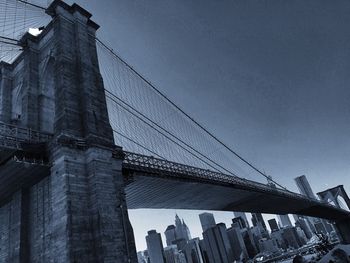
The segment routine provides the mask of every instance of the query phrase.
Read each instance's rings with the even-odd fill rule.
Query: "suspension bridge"
[[[132,228],[129,222],[127,209],[148,208],[168,208],[255,212],[279,214],[296,214],[329,219],[336,224],[344,242],[350,243],[349,212],[319,201],[291,192],[263,172],[195,120],[129,65],[102,40],[95,35],[99,27],[92,19],[90,13],[76,4],[70,5],[58,0],[45,3],[38,1],[0,0],[0,60],[0,150],[0,262],[136,262]]]

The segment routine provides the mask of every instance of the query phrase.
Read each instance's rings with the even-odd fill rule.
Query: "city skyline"
[[[305,217],[295,217],[295,224],[289,224],[279,227],[275,221],[275,218],[269,221],[269,225],[273,225],[273,229],[269,229],[266,233],[266,223],[259,213],[253,213],[252,222],[254,226],[248,226],[244,223],[238,223],[245,221],[244,216],[241,212],[238,216],[232,216],[232,223],[228,226],[224,223],[217,221],[213,213],[208,212],[204,212],[197,215],[202,229],[202,236],[192,235],[193,239],[179,239],[173,234],[167,236],[167,243],[161,250],[158,245],[162,243],[162,239],[159,231],[153,229],[149,231],[146,237],[147,243],[147,249],[138,249],[139,263],[146,263],[148,257],[155,259],[150,262],[189,262],[193,262],[188,258],[194,255],[189,252],[195,243],[195,253],[199,258],[203,258],[205,262],[230,262],[233,260],[242,260],[242,258],[252,258],[256,255],[278,257],[282,255],[287,251],[296,254],[300,253],[300,248],[304,246],[304,251],[310,250],[315,242],[319,242],[321,237],[328,236],[328,240],[337,240],[335,229],[331,225],[328,230],[325,228],[317,228],[310,233],[309,227]],[[173,230],[178,231],[182,226],[177,223],[177,226],[169,225],[167,231]],[[151,232],[157,239],[153,246],[148,241]],[[184,219],[180,217],[177,213],[174,218],[174,222],[180,222],[184,223]],[[182,254],[183,260],[172,261],[175,255]]]
[[[241,217],[244,221],[247,220],[249,226],[251,227],[255,225],[253,217],[253,213],[213,211],[195,210],[187,210],[157,209],[139,209],[137,210],[129,210],[130,219],[136,233],[135,238],[136,245],[138,252],[147,249],[141,233],[146,231],[150,231],[146,228],[153,225],[153,218],[149,223],[145,217],[142,220],[144,224],[139,224],[139,215],[147,214],[152,216],[149,218],[158,217],[158,226],[154,226],[152,229],[156,230],[161,235],[163,240],[166,240],[164,233],[168,226],[174,225],[178,218],[182,218],[188,224],[190,231],[192,231],[195,237],[202,237],[203,227],[200,217],[200,215],[206,213],[213,214],[215,218],[220,218],[215,223],[223,223],[227,226],[231,226],[233,218]],[[297,219],[294,215],[262,214],[264,222],[262,226],[267,228],[267,230],[271,232],[271,228],[268,221],[272,219],[275,219],[279,227],[285,227],[294,225]],[[317,198],[309,193],[313,193],[312,186],[305,175],[294,178],[297,185],[300,184],[301,177],[305,186],[306,184],[308,190],[304,190],[304,188],[299,188],[299,193],[308,197]],[[174,218],[174,222],[170,223],[172,217]],[[174,211],[174,216],[170,213]],[[315,229],[311,230],[315,232]]]
[[[316,202],[324,191],[324,202],[331,203],[333,197],[327,189],[342,185],[350,193],[350,143],[348,136],[350,129],[349,84],[350,52],[348,48],[350,31],[346,26],[350,21],[350,4],[344,0],[337,0],[335,5],[317,1],[251,2],[226,0],[217,5],[205,0],[201,6],[199,0],[145,3],[141,1],[107,0],[103,6],[96,1],[78,0],[77,3],[94,12],[94,22],[89,20],[90,13],[76,6],[53,6],[52,16],[61,17],[60,10],[70,19],[54,19],[52,23],[63,27],[48,26],[42,30],[43,37],[38,37],[38,63],[31,63],[30,48],[24,50],[18,61],[25,61],[14,66],[2,74],[3,79],[13,75],[13,81],[1,82],[3,89],[9,91],[12,99],[2,105],[6,110],[4,126],[25,129],[25,139],[34,143],[31,124],[36,124],[40,132],[73,136],[70,145],[61,146],[74,148],[74,155],[51,162],[50,158],[42,157],[31,165],[44,166],[44,161],[63,172],[43,171],[43,184],[38,187],[30,185],[30,192],[9,180],[13,186],[11,195],[20,189],[21,198],[3,198],[10,203],[10,210],[3,209],[2,219],[10,218],[7,228],[14,224],[22,231],[22,226],[9,217],[17,207],[12,204],[19,200],[21,216],[14,218],[25,222],[25,227],[37,227],[37,231],[23,231],[19,238],[26,240],[28,233],[35,233],[29,237],[45,244],[46,236],[53,234],[61,217],[60,241],[57,235],[53,242],[71,242],[67,234],[73,232],[75,249],[97,257],[84,243],[102,247],[113,239],[116,248],[109,251],[117,259],[120,251],[130,262],[134,249],[129,219],[133,227],[137,251],[148,249],[154,263],[170,262],[185,263],[190,249],[204,248],[212,263],[215,257],[225,258],[227,263],[242,256],[252,258],[260,251],[278,252],[299,249],[315,236],[324,234],[330,239],[350,242],[348,222],[343,215],[348,213]],[[119,96],[108,90],[111,82],[124,95],[134,99],[131,104],[153,113],[152,119],[134,109],[131,114],[117,103]],[[139,209],[144,207],[168,207],[229,210],[246,209],[254,213],[169,209],[165,210]],[[103,153],[85,142],[95,134],[111,147]],[[27,101],[23,100],[32,84],[26,77],[39,79],[33,85],[38,92]],[[24,218],[27,208],[39,207],[41,198],[44,202],[41,212]],[[309,216],[260,214],[258,210],[272,212],[290,211]],[[69,80],[67,88],[57,92],[58,80]],[[7,170],[24,181],[19,172],[28,174],[17,165],[17,170]],[[23,40],[30,47],[36,44],[28,33]],[[100,23],[96,50],[94,37],[88,37],[97,28]],[[233,249],[233,240],[239,240],[243,253]],[[37,96],[44,101],[27,111],[21,106],[36,105]],[[161,136],[159,130],[152,128],[158,125],[171,136]],[[58,182],[69,191],[58,191],[53,185]],[[83,30],[69,25],[80,22],[86,23]],[[345,206],[342,197],[333,203],[339,208]],[[324,218],[332,219],[339,228],[339,237],[332,224]],[[26,256],[26,244],[22,242],[19,252]],[[25,153],[26,142],[15,145]],[[110,67],[103,58],[118,61]],[[68,59],[71,67],[65,67],[61,56]],[[46,246],[34,245],[35,249],[46,251]],[[208,166],[196,153],[213,163]],[[134,121],[139,115],[146,117],[139,123]],[[287,190],[302,194],[305,198],[290,194]],[[152,99],[163,93],[164,101]],[[46,135],[45,148],[53,137]],[[11,156],[4,167],[11,168]],[[29,123],[27,116],[37,116]],[[80,21],[77,12],[86,17]],[[72,180],[50,180],[65,177]],[[77,140],[73,130],[83,139]],[[94,162],[99,158],[110,162]],[[68,96],[70,91],[80,97]],[[61,93],[68,102],[59,99]],[[239,176],[252,182],[229,176]],[[46,92],[50,99],[40,96]],[[120,237],[122,225],[125,236]],[[270,226],[277,228],[270,234]],[[113,8],[112,16],[106,13]],[[84,165],[76,165],[80,159]],[[7,238],[11,242],[11,231]],[[181,152],[189,152],[190,157]]]
[[[166,237],[164,233],[168,225],[174,224],[175,220],[175,216],[177,215],[185,221],[191,221],[188,224],[190,231],[193,237],[198,237],[202,238],[202,232],[203,232],[201,224],[199,217],[200,214],[205,212],[214,214],[215,219],[217,223],[224,223],[227,227],[232,224],[232,220],[234,216],[232,212],[208,211],[195,210],[197,211],[176,210],[175,214],[168,214],[169,210],[157,210],[150,211],[155,214],[160,213],[162,218],[161,223],[154,227],[149,229],[145,232],[145,237],[149,230],[155,230],[160,233],[164,244],[166,244]],[[137,251],[142,251],[147,249],[146,240],[141,235],[136,238]],[[263,214],[265,222],[267,222],[267,218],[278,218],[274,215]],[[131,222],[134,227],[137,223],[137,221],[134,221],[132,216],[131,218]],[[252,224],[251,221],[250,216],[248,216],[248,220],[251,227]],[[197,217],[198,219],[196,223],[193,219]],[[167,226],[163,229],[161,228],[165,225]],[[171,219],[168,221],[163,221],[167,219]],[[269,231],[270,227],[266,225]],[[249,215],[251,214],[249,213],[246,214]]]

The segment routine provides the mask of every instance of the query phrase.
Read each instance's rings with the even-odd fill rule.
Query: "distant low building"
[[[138,263],[148,263],[148,255],[147,250],[145,251],[137,252],[137,255]]]
[[[187,263],[185,256],[182,252],[178,250],[176,245],[172,245],[164,248],[164,254],[166,263]]]
[[[298,235],[295,227],[286,227],[284,228],[283,229],[282,235],[284,242],[286,243],[287,249],[288,247],[296,249],[302,246],[303,245]]]
[[[294,227],[296,228],[296,231],[298,235],[300,241],[302,245],[305,245],[307,243],[308,239],[305,234],[303,230],[298,226]]]
[[[263,238],[259,240],[259,248],[260,252],[269,253],[275,253],[279,251],[279,249],[277,243],[274,239],[269,239]]]
[[[272,232],[271,231],[270,237],[271,235],[271,239],[275,240],[275,241],[277,244],[279,248],[286,249],[287,247],[287,246],[284,240],[282,235],[283,233],[283,229],[278,229],[280,230],[276,230]]]

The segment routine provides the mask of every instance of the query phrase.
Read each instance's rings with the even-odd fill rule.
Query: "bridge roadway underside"
[[[0,148],[0,206],[6,203],[11,199],[13,194],[17,191],[23,188],[27,188],[35,184],[50,174],[50,167],[47,162],[46,158],[41,154],[30,152]]]
[[[125,169],[125,173],[129,173],[129,182],[125,190],[127,203],[129,209],[151,208],[158,209],[182,209],[205,210],[230,211],[255,212],[274,214],[293,214],[304,215],[323,218],[335,221],[344,218],[349,218],[349,213],[339,209],[300,197],[296,198],[276,192],[270,192],[260,191],[256,189],[233,184],[223,183],[216,181],[206,182],[202,180],[190,179],[183,175],[173,176],[169,175],[165,176],[160,173],[151,173],[136,171]]]
[[[350,218],[350,212],[296,195],[286,193],[282,191],[274,190],[264,185],[254,183],[245,185],[234,180],[228,175],[226,179],[200,178],[189,174],[168,172],[163,169],[146,168],[139,163],[134,165],[124,161],[123,166],[123,173],[126,183],[125,190],[128,209],[150,208],[161,209],[183,209],[229,211],[255,212],[275,214],[296,214],[322,218],[337,221]],[[44,150],[39,148],[35,150],[21,151],[0,149],[0,205],[7,202],[13,193],[19,189],[28,187],[38,182],[50,174],[50,167],[45,158]]]

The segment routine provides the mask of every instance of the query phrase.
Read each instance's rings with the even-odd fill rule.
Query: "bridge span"
[[[350,218],[350,212],[320,201],[308,198],[302,195],[267,184],[260,183],[235,176],[186,165],[150,156],[124,151],[118,148],[118,154],[122,160],[122,173],[124,178],[126,199],[129,209],[149,208],[162,209],[183,209],[229,211],[256,212],[274,214],[295,214],[322,218],[334,221]],[[4,200],[29,183],[34,184],[36,180],[40,180],[49,175],[51,164],[47,157],[48,147],[52,147],[58,139],[51,134],[14,126],[0,122],[0,173],[4,175],[0,177],[0,200]],[[65,143],[78,148],[84,148],[88,145],[85,140],[75,140]]]
[[[167,208],[203,210],[255,212],[274,214],[295,214],[322,218],[334,221],[337,220],[350,217],[350,212],[316,200],[310,199],[305,196],[285,190],[266,184],[259,183],[238,177],[168,161],[153,157],[128,152],[124,152],[125,156],[123,163],[123,174],[126,180],[126,186],[125,190],[127,202],[130,209],[144,208]]]
[[[26,32],[18,41],[6,44],[20,45],[21,53],[10,61],[0,63],[0,262],[22,263],[39,262],[75,263],[96,262],[137,262],[133,232],[128,216],[127,208],[174,208],[275,213],[279,214],[292,213],[325,218],[334,221],[345,243],[350,243],[350,216],[348,212],[285,190],[247,180],[234,176],[169,161],[126,151],[115,143],[117,126],[110,125],[123,121],[117,115],[109,116],[106,98],[106,91],[100,70],[96,44],[96,35],[99,25],[92,21],[90,12],[75,4],[69,5],[60,0],[54,0],[49,7],[39,11],[51,16],[51,20],[37,37]],[[140,111],[128,109],[129,113],[145,122],[143,127],[153,127],[159,124],[147,119]],[[13,1],[16,5],[21,3],[28,7],[27,1]],[[158,126],[157,136],[165,131]],[[129,88],[128,80],[120,84]],[[116,107],[125,107],[125,103],[120,102]],[[124,122],[132,122],[128,114]],[[142,96],[140,103],[146,102]],[[168,139],[176,138],[169,134]],[[162,145],[155,139],[156,145]],[[179,147],[185,143],[177,143]]]

